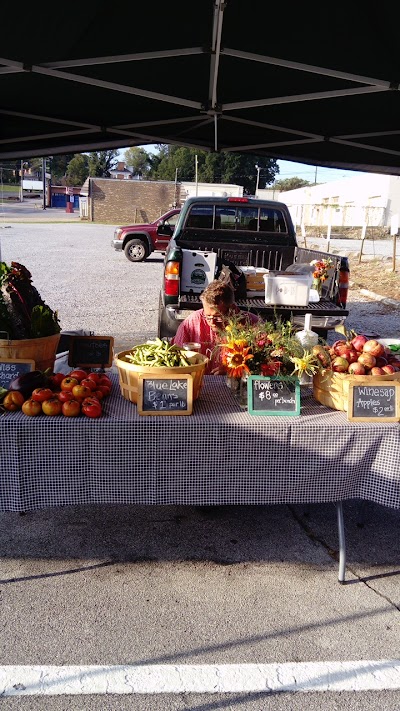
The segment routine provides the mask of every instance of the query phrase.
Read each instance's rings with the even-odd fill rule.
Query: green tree
[[[71,186],[82,186],[89,174],[88,160],[88,156],[84,154],[76,154],[68,164],[67,168],[66,181],[66,185]]]
[[[127,166],[133,169],[134,175],[143,177],[147,177],[151,168],[152,163],[151,158],[148,152],[142,147],[132,147],[127,149],[124,153],[124,160]]]
[[[89,175],[92,177],[103,177],[105,178],[110,177],[110,171],[116,166],[117,162],[118,150],[110,150],[94,152],[90,152],[88,155]]]
[[[197,157],[198,181],[213,183],[230,183],[242,185],[246,193],[254,194],[256,185],[257,175],[256,164],[260,169],[259,187],[262,188],[274,181],[275,175],[280,171],[275,159],[269,159],[255,155],[235,153],[212,153],[184,147],[161,145],[157,154],[153,157],[151,170],[149,174],[152,179],[169,180],[174,180],[177,173],[178,181],[195,181],[196,155]]]
[[[64,155],[56,155],[51,157],[48,162],[50,166],[51,178],[53,185],[62,185],[65,181],[67,173],[67,169],[70,162],[74,157],[75,154],[66,154]]]
[[[290,178],[275,181],[272,188],[282,191],[288,191],[307,186],[312,184],[308,181],[297,177],[292,177]]]

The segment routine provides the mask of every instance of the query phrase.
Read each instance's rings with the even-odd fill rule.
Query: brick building
[[[180,205],[180,184],[173,181],[158,181],[118,180],[110,178],[88,178],[80,190],[81,200],[80,218],[94,222],[116,224],[124,224],[147,223],[155,220],[173,206]]]

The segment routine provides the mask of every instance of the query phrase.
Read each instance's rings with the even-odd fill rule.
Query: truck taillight
[[[180,262],[176,261],[168,261],[165,267],[164,280],[164,288],[166,296],[179,296],[180,276]]]
[[[338,295],[337,301],[339,305],[343,308],[346,306],[349,286],[349,269],[348,262],[347,258],[342,258],[339,274]]]

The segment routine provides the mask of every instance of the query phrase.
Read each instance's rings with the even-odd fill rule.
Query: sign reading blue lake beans
[[[300,413],[300,387],[298,379],[294,378],[284,378],[253,375],[248,378],[248,411],[253,415],[276,416],[298,416]]]
[[[35,361],[31,359],[10,359],[2,358],[0,361],[0,387],[8,389],[10,382],[18,377],[35,369]]]
[[[188,415],[192,414],[193,404],[193,377],[189,374],[183,374],[179,376],[171,374],[159,375],[150,376],[152,375],[141,373],[138,378],[138,399],[137,406],[139,415]]]
[[[375,422],[398,422],[400,419],[400,383],[395,381],[381,381],[377,379],[370,378],[367,382],[349,385],[348,405],[347,412],[348,420],[352,421]]]
[[[70,341],[68,360],[68,364],[74,367],[103,368],[112,366],[113,354],[114,338],[110,336],[71,336]]]

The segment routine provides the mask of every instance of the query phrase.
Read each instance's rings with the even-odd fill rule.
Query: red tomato
[[[37,388],[33,390],[31,397],[34,400],[39,402],[43,402],[53,397],[54,393],[50,388],[41,387],[43,388]]]
[[[87,377],[87,378],[92,380],[94,383],[98,384],[101,374],[100,374],[96,372],[90,372]]]
[[[88,372],[82,369],[76,368],[68,373],[68,377],[70,377],[74,378],[78,380],[78,382],[82,382],[80,381],[88,377]]]
[[[103,393],[103,397],[107,397],[110,393],[111,392],[111,388],[110,386],[102,385],[99,384],[97,387],[97,390]]]
[[[81,404],[77,400],[71,399],[63,402],[62,407],[62,414],[68,417],[75,417],[79,415],[81,411]]]
[[[96,390],[94,391],[93,391],[92,395],[98,399],[100,402],[104,397],[104,395],[102,391],[100,390]]]
[[[43,413],[49,416],[61,415],[62,411],[62,404],[57,397],[54,396],[46,400],[41,403]]]
[[[92,397],[88,397],[83,401],[82,406],[82,411],[87,417],[94,418],[100,417],[102,413],[102,407],[100,403],[96,398]]]
[[[97,387],[97,386],[93,379],[92,379],[88,377],[80,381],[80,385],[83,385],[90,388],[91,391],[94,391]]]
[[[54,373],[49,377],[48,381],[49,387],[53,389],[53,390],[57,390],[60,388],[62,380],[66,377],[64,373]]]
[[[61,390],[68,390],[72,391],[72,390],[74,386],[79,384],[79,382],[76,378],[72,378],[72,377],[67,376],[62,380],[61,385]]]
[[[25,399],[21,392],[17,391],[9,391],[5,396],[2,403],[6,410],[10,411],[14,411],[21,410],[23,404]]]
[[[102,376],[101,374],[99,381],[98,380],[98,385],[100,385],[109,386],[111,389],[112,382],[110,378],[107,375],[103,374]]]
[[[42,413],[42,404],[30,398],[24,402],[22,406],[22,411],[25,415],[32,416],[36,416]]]
[[[60,391],[57,395],[58,399],[63,403],[67,401],[69,401],[75,399],[73,394],[72,391],[68,391],[70,390],[66,391]]]

